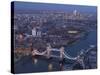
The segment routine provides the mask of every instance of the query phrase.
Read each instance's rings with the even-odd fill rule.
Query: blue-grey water
[[[68,53],[72,56],[76,56],[80,51],[81,50],[83,49],[84,50],[88,49],[90,45],[96,45],[97,41],[97,35],[96,31],[97,30],[88,32],[88,35],[82,38],[78,41],[71,45],[67,47],[66,48],[67,53]]]
[[[48,60],[44,58],[38,57],[39,58],[35,58],[33,59],[30,55],[29,57],[25,57],[21,60],[19,61],[21,62],[16,63],[14,67],[15,67],[15,73],[22,73],[37,72],[48,72],[52,67],[52,71],[57,71],[61,70],[60,66],[59,61],[58,61],[54,59],[55,60],[52,59]],[[97,34],[96,30],[95,30],[88,32],[88,35],[82,38],[76,42],[66,47],[66,52],[68,52],[70,56],[77,56],[77,55],[80,51],[80,50],[84,49],[85,51],[88,47],[89,48],[90,45],[96,45],[97,43]],[[64,69],[68,68],[70,65],[71,64],[67,65],[69,64],[65,64],[63,65]]]

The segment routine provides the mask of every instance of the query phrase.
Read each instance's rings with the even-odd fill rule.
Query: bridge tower
[[[51,50],[51,46],[52,45],[48,44],[47,49],[47,58],[49,59],[50,58]]]
[[[64,58],[64,54],[63,56],[64,51],[64,47],[61,47],[60,50],[60,60],[62,61]]]

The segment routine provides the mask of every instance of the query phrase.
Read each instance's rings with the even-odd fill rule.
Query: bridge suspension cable
[[[72,57],[67,54],[66,52],[66,55],[64,51],[63,56],[64,54],[65,58],[72,60],[76,60],[78,58],[76,57]]]

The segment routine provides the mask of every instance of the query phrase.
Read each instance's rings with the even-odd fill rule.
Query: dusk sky
[[[77,11],[82,12],[88,12],[93,13],[97,12],[97,7],[95,6],[85,6],[81,5],[83,6],[78,5],[74,5],[62,4],[55,4],[45,3],[41,3],[27,2],[17,2],[19,1],[15,2],[14,1],[15,7],[14,6],[15,10],[54,10],[67,11],[71,12],[76,9]]]

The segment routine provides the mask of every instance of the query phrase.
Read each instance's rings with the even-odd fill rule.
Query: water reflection
[[[53,64],[50,63],[48,66],[48,71],[52,71],[53,68]]]
[[[34,59],[34,64],[35,64],[39,61],[37,59]]]
[[[37,64],[38,60],[37,58],[33,58],[33,63],[36,64]]]
[[[62,63],[60,63],[60,70],[63,71],[64,69],[64,64]]]

